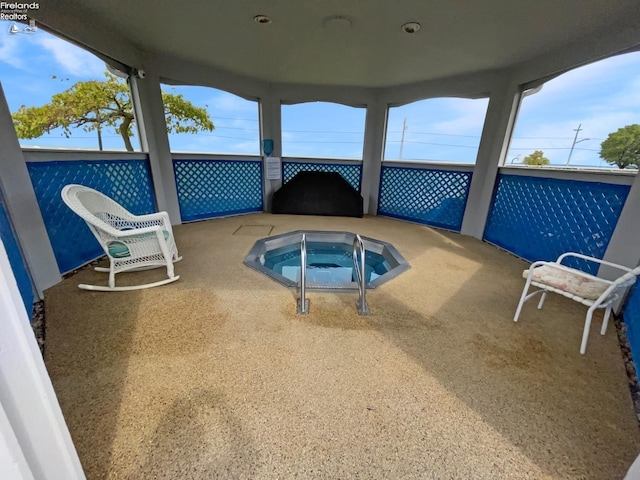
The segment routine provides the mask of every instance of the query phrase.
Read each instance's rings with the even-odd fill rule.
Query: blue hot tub
[[[355,234],[348,232],[316,231],[296,231],[262,239],[255,243],[244,263],[288,287],[298,287],[301,268],[301,245],[302,234],[306,234],[307,260],[307,288],[321,290],[343,289],[356,290],[357,286],[353,257],[353,245]],[[410,267],[408,263],[391,244],[367,237],[361,237],[365,248],[365,280],[367,288],[374,288],[393,278]]]

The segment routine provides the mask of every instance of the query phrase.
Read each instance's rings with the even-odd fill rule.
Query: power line
[[[287,130],[283,129],[282,133],[305,133],[340,134],[351,134],[364,135],[364,131],[344,131],[322,130]],[[411,134],[425,135],[442,136],[468,138],[480,138],[480,135],[473,135],[455,134],[419,131],[410,131]],[[529,136],[513,136],[512,139],[527,139],[550,140],[572,140],[574,137],[551,137]],[[249,121],[258,123],[259,119],[253,119],[234,117],[213,116],[212,119],[220,119],[240,121]],[[232,129],[248,131],[256,131],[251,128],[220,126],[216,126],[216,128],[225,129]],[[402,134],[404,130],[389,130],[387,134]],[[602,140],[602,138],[591,137],[590,140]]]
[[[259,119],[252,119],[233,117],[213,116],[212,115],[212,119],[218,119],[237,120],[244,121],[259,122]]]
[[[338,134],[356,134],[363,135],[365,131],[344,131],[322,130],[287,130],[283,129],[282,133],[315,133]],[[480,138],[480,135],[474,135],[454,134],[434,132],[418,131],[410,131],[411,134],[458,137],[471,138]],[[534,139],[557,140],[570,140],[574,137],[550,137],[528,136],[513,136],[512,139]],[[216,116],[212,119],[221,119],[241,121],[250,121],[258,123],[259,119],[253,119],[234,117],[228,117]],[[215,126],[217,128],[251,130],[241,127]],[[388,130],[387,134],[401,134],[404,130]],[[591,140],[600,140],[602,139],[592,137]]]
[[[282,142],[289,144],[363,144],[363,141],[349,141],[327,140],[288,140]],[[477,149],[478,145],[465,145],[447,144],[432,142],[424,142],[420,141],[404,140],[404,143],[438,146],[460,148]],[[257,140],[257,138],[238,137],[213,134],[197,133],[193,133],[192,135],[241,140],[252,141]],[[569,150],[570,147],[541,147],[514,147],[509,150],[523,150],[530,151],[531,149],[538,150]],[[580,148],[576,147],[575,150],[589,151],[598,152],[598,149],[594,149]],[[388,143],[400,143],[400,140],[387,140]]]
[[[520,147],[518,148],[510,148],[510,150],[525,150],[529,151],[533,149],[534,150],[570,150],[570,147],[530,147],[524,148]],[[588,151],[599,152],[600,150],[599,149],[595,149],[579,148],[577,147],[573,149],[575,150]]]
[[[442,144],[443,143],[426,142],[416,141],[404,140],[404,143],[420,144],[424,145],[445,146],[450,147],[454,147],[469,148],[476,149],[479,147],[477,146],[462,145]],[[388,143],[401,143],[401,141],[398,141],[388,140]]]
[[[215,125],[215,130],[223,129],[228,130],[238,130],[254,132],[258,132],[258,128],[250,128],[236,127],[232,127]]]
[[[518,139],[530,139],[561,140],[570,140],[574,137],[515,137],[515,136],[511,138]],[[590,140],[603,140],[602,138],[590,137]]]
[[[193,135],[200,136],[204,136],[217,138],[234,139],[241,140],[258,141],[258,137],[249,138],[245,137],[239,137],[227,136],[212,134],[194,133],[190,133]]]
[[[291,144],[357,144],[362,145],[363,141],[348,141],[326,140],[304,141],[285,141],[282,143]],[[438,146],[460,148],[477,149],[477,146],[446,144],[431,142],[426,142],[405,140],[404,144],[414,144]],[[258,141],[257,137],[250,138],[246,137],[239,137],[213,134],[195,133],[189,135],[203,136],[215,138],[249,141]],[[73,135],[70,137],[42,137],[48,140],[57,141],[65,141],[69,142],[75,139],[95,139],[95,136],[85,136]],[[513,147],[509,150],[523,150],[527,151],[534,150],[569,150],[570,147]],[[574,150],[588,151],[595,152],[601,151],[597,149],[592,149],[575,147]],[[103,135],[103,138],[121,138],[121,135]],[[400,143],[400,141],[387,140],[388,143]]]
[[[353,141],[287,141],[282,143],[291,144],[356,144],[363,145],[363,142]]]
[[[332,131],[312,130],[282,130],[283,133],[318,133],[341,134],[353,134],[364,135],[364,131]]]
[[[255,132],[257,136],[252,138],[221,135],[214,133],[209,134],[205,133],[193,133],[193,135],[212,137],[217,138],[250,141],[258,141],[258,133],[257,128],[235,127],[218,125],[215,129],[224,130],[235,130],[249,132]],[[458,148],[478,149],[478,145],[463,145],[449,144],[434,142],[427,142],[416,140],[407,140],[407,138],[399,140],[387,140],[387,143],[403,143],[421,145],[427,145]],[[364,135],[364,131],[342,131],[320,130],[282,130],[283,133],[339,134],[351,134]],[[299,144],[327,144],[331,143],[342,144],[362,144],[362,141],[315,140],[292,140],[286,141],[282,143]],[[479,135],[470,135],[412,131],[409,133],[416,134],[449,137],[471,138],[480,139]],[[533,149],[544,150],[569,150],[569,147],[513,147],[509,150],[529,150]],[[58,141],[56,140],[71,141],[77,139],[95,138],[95,136],[89,135],[73,135],[70,139],[65,137],[44,137],[50,140]],[[511,139],[565,140],[573,137],[514,137]],[[248,121],[257,122],[260,120],[235,117],[215,117],[213,118],[240,121]],[[598,149],[577,148],[574,143],[574,150],[598,152]],[[120,138],[120,135],[101,135],[105,138]],[[397,131],[389,131],[389,133],[401,133]],[[599,140],[595,138],[589,138],[592,140]]]
[[[431,132],[427,132],[411,131],[411,134],[420,134],[425,135],[444,136],[459,137],[474,138],[480,138],[480,135],[473,135],[451,134],[439,133]],[[390,133],[402,133],[402,131],[391,130],[387,132]]]

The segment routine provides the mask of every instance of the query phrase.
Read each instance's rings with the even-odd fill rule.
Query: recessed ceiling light
[[[402,29],[405,33],[412,34],[416,33],[420,28],[421,26],[419,23],[415,22],[410,22],[403,25],[402,24]]]
[[[325,18],[323,24],[325,28],[334,29],[347,29],[351,27],[353,23],[352,19],[346,16],[342,15],[334,15]]]
[[[269,16],[265,15],[257,15],[254,17],[254,21],[259,24],[268,24],[272,22],[271,18]]]

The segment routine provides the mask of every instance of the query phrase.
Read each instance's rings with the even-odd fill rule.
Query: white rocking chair
[[[143,289],[167,284],[178,280],[179,276],[175,275],[173,263],[182,259],[178,255],[168,214],[163,212],[137,216],[131,213],[109,197],[93,189],[81,185],[71,184],[63,188],[61,195],[65,204],[85,221],[105,252],[110,262],[109,268],[95,267],[96,271],[109,273],[109,286],[79,284],[80,289],[99,291],[123,291]],[[122,272],[144,270],[166,266],[168,279],[142,285],[115,287],[115,275]]]
[[[580,350],[581,355],[585,353],[593,314],[596,309],[605,309],[601,333],[605,335],[612,308],[625,292],[627,288],[634,284],[637,276],[640,272],[640,267],[633,270],[627,267],[577,253],[569,252],[559,256],[555,262],[539,261],[533,263],[523,274],[526,281],[514,318],[514,322],[518,321],[524,303],[538,293],[542,294],[537,308],[541,309],[548,292],[555,292],[589,307],[586,317]],[[577,258],[594,262],[617,269],[625,273],[613,282],[561,264],[563,260],[570,257]],[[540,289],[528,294],[531,285]]]

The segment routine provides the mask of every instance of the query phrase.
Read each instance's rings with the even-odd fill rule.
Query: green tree
[[[545,157],[542,151],[536,150],[531,154],[523,158],[523,162],[524,164],[532,166],[549,165],[550,163],[549,159]]]
[[[29,139],[36,138],[57,128],[62,128],[65,136],[70,137],[74,128],[81,128],[86,131],[97,131],[100,151],[102,148],[102,129],[111,127],[121,136],[127,151],[134,151],[130,140],[133,133],[132,127],[135,122],[128,86],[112,74],[105,72],[106,81],[95,80],[78,82],[68,89],[53,96],[50,103],[36,107],[21,106],[12,116],[18,138]],[[166,119],[167,131],[171,133],[196,133],[200,131],[213,131],[215,127],[205,108],[196,107],[181,95],[162,92]]]
[[[610,133],[607,138],[601,144],[600,157],[610,164],[614,164],[623,169],[631,165],[640,166],[640,124],[632,124],[619,129],[615,132]]]

